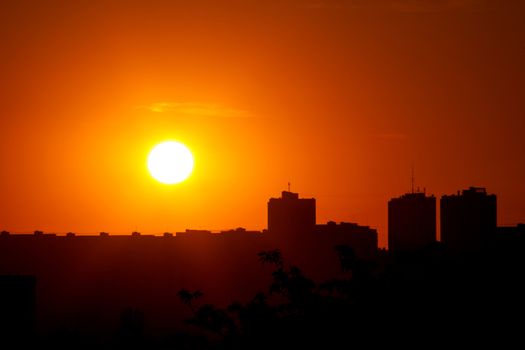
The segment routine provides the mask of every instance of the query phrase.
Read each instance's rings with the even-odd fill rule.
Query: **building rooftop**
[[[287,191],[282,191],[282,199],[291,200],[298,199],[299,197],[298,193],[295,193]]]
[[[494,196],[496,196],[492,194],[488,194],[486,188],[482,187],[476,187],[472,186],[467,189],[464,189],[460,191],[458,190],[456,194],[448,195],[443,195],[443,197],[457,197],[462,196],[473,197]]]

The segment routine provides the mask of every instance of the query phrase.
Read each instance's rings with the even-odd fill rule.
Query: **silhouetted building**
[[[407,193],[398,198],[391,199],[388,203],[388,249],[392,252],[406,252],[418,250],[427,247],[436,241],[436,198],[433,196],[428,196],[424,193]]]
[[[497,228],[497,202],[496,195],[487,193],[485,188],[470,187],[470,188],[454,195],[445,195],[441,197],[440,207],[441,209],[441,242],[445,244],[449,249],[458,251],[473,250],[477,250],[487,245],[491,239],[495,236]]]
[[[522,251],[525,247],[525,224],[519,224],[515,226],[501,226],[497,227],[497,232],[493,241],[498,248],[503,250],[510,249],[518,250]]]
[[[176,237],[179,238],[187,238],[192,237],[196,238],[197,237],[201,238],[204,237],[211,237],[213,233],[209,230],[202,230],[186,229],[185,231],[181,232],[176,232]]]
[[[521,223],[514,226],[498,226],[497,229],[497,235],[500,236],[514,236],[518,237],[522,236],[525,237],[525,224]]]
[[[362,226],[355,223],[342,222],[338,224],[334,221],[330,221],[326,224],[322,224],[316,225],[316,233],[321,235],[317,238],[330,241],[332,246],[345,244],[353,248],[355,253],[358,258],[369,259],[376,257],[378,242],[378,235],[377,230],[372,229],[368,226]]]
[[[54,237],[58,236],[54,233],[45,233],[42,231],[37,231],[39,230],[35,231],[34,231],[33,235],[36,237],[42,237],[44,238]]]
[[[221,236],[234,237],[252,237],[256,235],[260,235],[262,231],[254,231],[246,230],[246,229],[242,227],[237,227],[239,228],[228,230],[219,231]]]
[[[297,193],[282,191],[282,198],[270,198],[268,205],[268,231],[271,235],[275,233],[282,234],[291,234],[312,233],[315,231],[316,217],[316,202],[314,198],[305,199],[303,198],[300,199]]]
[[[36,287],[36,278],[32,276],[8,275],[2,275],[0,278],[0,343],[10,338],[12,339],[30,336],[34,330]]]

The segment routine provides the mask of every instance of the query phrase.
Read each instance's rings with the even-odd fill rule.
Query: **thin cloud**
[[[443,12],[457,9],[469,6],[474,5],[475,1],[471,0],[392,0],[385,3],[389,3],[389,7],[393,10],[401,12],[414,13],[424,13]]]
[[[378,133],[380,134],[376,134],[375,136],[380,139],[392,141],[401,141],[406,139],[407,137],[407,135],[402,133]]]
[[[314,10],[329,9],[341,9],[345,8],[349,10],[382,10],[409,13],[429,13],[450,11],[462,8],[468,8],[477,7],[477,5],[481,5],[482,1],[472,0],[323,0],[317,1],[313,0],[304,2],[299,6]]]
[[[369,7],[370,0],[326,0],[322,1],[312,1],[300,2],[299,6],[303,8],[312,9],[310,10],[332,9],[355,8],[362,8]]]
[[[337,9],[343,7],[343,6],[344,5],[339,2],[321,1],[317,1],[319,2],[309,2],[303,5],[305,7],[309,9]]]
[[[233,118],[244,118],[251,117],[251,114],[244,110],[236,109],[231,108],[216,104],[211,104],[191,102],[156,102],[149,105],[141,106],[138,109],[144,109],[156,113],[171,113],[181,115],[199,117],[210,117]]]

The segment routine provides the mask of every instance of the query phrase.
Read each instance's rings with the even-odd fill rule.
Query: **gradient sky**
[[[416,174],[416,184],[439,197],[474,184],[498,195],[499,225],[525,222],[525,1],[426,0],[349,0],[329,1],[271,0],[113,1],[103,0],[48,1],[4,0],[0,2],[0,228],[15,232],[43,231],[89,233],[104,231],[112,233],[180,231],[186,228],[224,229],[242,226],[252,229],[266,228],[266,200],[279,195],[290,180],[293,191],[318,200],[318,223],[330,220],[359,222],[379,229],[381,246],[386,243],[387,200],[409,190],[412,163]],[[180,140],[194,152],[196,165],[192,177],[182,184],[167,187],[150,178],[146,168],[146,156],[154,145],[167,139]]]

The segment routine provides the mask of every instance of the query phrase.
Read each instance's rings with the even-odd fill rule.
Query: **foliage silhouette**
[[[271,264],[274,268],[271,274],[272,280],[266,293],[259,293],[247,304],[233,303],[225,309],[218,308],[208,304],[193,309],[193,316],[186,322],[202,331],[214,333],[213,343],[217,346],[231,346],[241,348],[252,348],[283,347],[313,344],[319,342],[326,344],[327,339],[322,338],[328,334],[334,334],[344,314],[347,319],[352,305],[349,296],[354,290],[347,287],[352,281],[352,271],[358,264],[351,248],[347,246],[337,246],[336,251],[340,261],[341,270],[348,273],[347,279],[335,280],[318,285],[308,277],[304,276],[300,268],[286,265],[279,249],[258,252],[258,260],[264,265]],[[187,290],[180,290],[179,297],[184,304],[191,305],[195,295]],[[339,293],[326,293],[330,289]],[[339,339],[332,337],[330,341],[339,341]]]
[[[265,264],[274,265],[277,267],[281,267],[282,269],[283,264],[283,260],[282,255],[279,249],[274,249],[276,250],[264,251],[258,253],[259,260],[263,265]]]
[[[333,247],[340,265],[333,275],[339,277],[321,281],[311,280],[299,267],[289,264],[278,249],[259,252],[256,257],[262,267],[270,267],[268,287],[246,302],[234,302],[225,307],[202,302],[203,294],[200,290],[180,289],[176,296],[191,312],[182,329],[174,328],[172,333],[158,337],[148,333],[143,312],[135,308],[126,309],[120,315],[120,322],[109,336],[98,338],[88,332],[71,325],[37,338],[27,338],[36,345],[53,348],[129,348],[239,349],[320,348],[399,346],[406,348],[416,347],[462,345],[472,347],[494,338],[502,348],[508,342],[522,343],[520,323],[514,321],[516,315],[520,315],[525,311],[523,274],[525,263],[522,240],[510,247],[508,242],[504,241],[476,255],[457,256],[448,254],[445,246],[438,244],[406,254],[389,255],[387,251],[380,251],[378,257],[372,261],[358,259],[350,246],[340,245]],[[242,288],[244,280],[237,280],[236,287]]]
[[[177,294],[179,298],[185,305],[189,306],[193,313],[194,311],[195,313],[195,308],[193,304],[194,301],[202,297],[203,293],[199,290],[194,291],[192,292],[185,289],[181,289]]]

